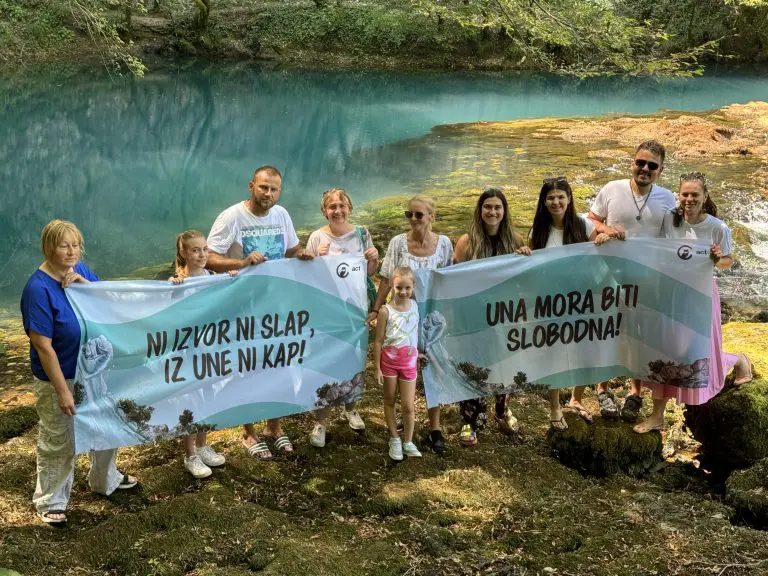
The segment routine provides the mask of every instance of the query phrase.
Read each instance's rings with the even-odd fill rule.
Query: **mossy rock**
[[[0,412],[0,442],[4,442],[12,438],[19,436],[36,425],[38,421],[38,416],[34,407],[28,406],[19,407]]]
[[[686,423],[697,440],[702,443],[701,453],[702,463],[709,469],[723,474],[734,469],[745,468],[768,456],[768,380],[758,379],[742,386],[728,388],[706,404],[701,406],[687,406],[686,411]]]
[[[15,571],[5,568],[0,567],[0,576],[22,576],[21,574]]]
[[[662,444],[661,435],[657,432],[642,434],[635,433],[631,425],[620,422],[611,422],[597,417],[592,425],[588,424],[576,414],[567,411],[564,415],[569,429],[562,431],[550,429],[546,437],[554,455],[562,463],[583,473],[599,476],[607,476],[621,472],[637,478],[653,469],[662,462]]]
[[[726,482],[726,502],[736,509],[737,520],[756,528],[764,529],[768,528],[768,457],[755,464],[750,469],[733,472]]]

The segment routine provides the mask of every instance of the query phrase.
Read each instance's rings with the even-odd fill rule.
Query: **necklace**
[[[641,215],[642,211],[645,207],[653,192],[653,185],[651,185],[651,189],[646,196],[642,204],[642,206],[638,205],[637,199],[635,198],[635,194],[630,185],[630,192],[634,203],[637,210],[638,214],[635,218],[637,221],[641,221]]]

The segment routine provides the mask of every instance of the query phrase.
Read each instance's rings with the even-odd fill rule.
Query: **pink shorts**
[[[380,360],[380,366],[383,376],[388,377],[397,377],[405,381],[415,381],[417,378],[417,363],[418,353],[416,348],[411,346],[396,347],[394,346],[387,346],[382,349]]]

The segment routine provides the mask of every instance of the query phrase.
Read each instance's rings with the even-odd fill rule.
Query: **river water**
[[[207,231],[220,210],[247,196],[247,182],[256,166],[273,163],[285,173],[281,202],[291,213],[297,228],[309,229],[322,223],[318,205],[321,192],[331,186],[345,186],[359,206],[380,197],[411,195],[435,186],[435,175],[445,168],[434,152],[440,143],[440,125],[481,121],[547,117],[588,116],[610,113],[650,113],[662,109],[703,111],[738,102],[766,99],[768,78],[760,74],[714,74],[688,80],[622,79],[618,78],[578,80],[546,75],[512,75],[477,73],[355,73],[266,70],[243,65],[188,65],[147,74],[145,79],[113,78],[100,68],[67,75],[39,75],[28,81],[0,77],[0,169],[3,178],[0,218],[0,304],[15,306],[27,277],[39,263],[39,231],[54,216],[74,220],[86,235],[87,261],[102,277],[113,277],[172,260],[174,235],[188,227]],[[754,253],[759,259],[768,257],[767,245],[759,239],[768,234],[766,204],[758,204],[741,211],[739,218],[757,231]]]

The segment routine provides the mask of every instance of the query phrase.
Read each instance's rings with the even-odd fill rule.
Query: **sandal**
[[[634,394],[630,394],[625,398],[621,412],[621,419],[630,423],[636,422],[642,408],[642,398]]]
[[[647,433],[653,431],[657,431],[661,432],[664,428],[664,422],[653,425],[648,425],[648,421],[643,422],[633,427],[634,432],[642,434]]]
[[[619,414],[614,395],[612,391],[608,389],[597,394],[597,399],[600,409],[600,413],[603,418],[610,420],[618,420]]]
[[[276,438],[272,438],[275,449],[284,453],[291,453],[295,450],[288,436],[287,435],[283,435]]]
[[[475,446],[478,442],[477,436],[475,430],[473,430],[470,424],[463,425],[461,430],[459,436],[460,443],[464,446]]]
[[[52,509],[45,512],[40,513],[40,517],[43,522],[50,525],[57,526],[61,526],[67,523],[66,512],[65,510],[57,509]],[[51,518],[50,515],[60,515],[65,516],[62,518]]]
[[[733,384],[736,385],[740,385],[745,384],[753,380],[754,376],[753,375],[753,365],[749,357],[745,354],[741,354],[744,358],[746,360],[748,372],[748,376],[746,376],[736,379],[734,379]]]
[[[506,409],[502,418],[495,414],[495,418],[499,426],[500,431],[507,436],[515,435],[519,433],[519,423],[517,418],[513,415],[509,409]]]
[[[117,487],[118,490],[125,490],[133,488],[138,485],[138,480],[134,477],[132,477],[126,474],[123,474],[123,477],[120,483]]]
[[[581,403],[573,401],[569,401],[568,406],[579,414],[580,417],[588,423],[591,424],[593,423],[593,418],[591,414]]]
[[[562,416],[556,420],[550,419],[551,428],[558,431],[563,431],[568,429],[568,426],[565,420],[564,415],[560,415]]]
[[[243,444],[245,450],[248,455],[259,460],[271,460],[273,456],[267,445],[265,441],[259,441],[261,442],[256,442],[250,446]]]

